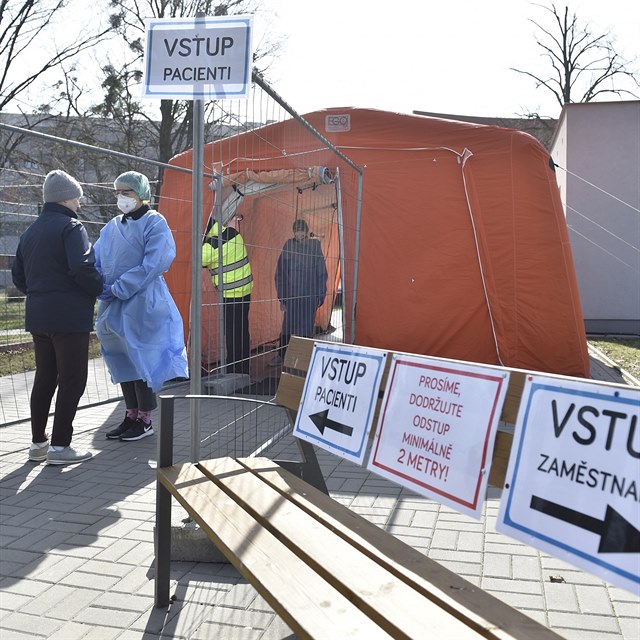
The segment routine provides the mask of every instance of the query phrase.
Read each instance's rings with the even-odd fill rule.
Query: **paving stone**
[[[260,629],[254,629],[250,627],[234,626],[212,623],[206,621],[194,631],[191,637],[195,640],[217,640],[223,638],[226,640],[258,640],[263,638],[264,630]]]
[[[138,619],[139,615],[136,611],[118,610],[98,607],[92,605],[75,614],[74,621],[94,626],[126,628]]]
[[[58,606],[59,603],[70,597],[74,593],[74,589],[61,585],[48,585],[48,589],[39,594],[37,598],[34,598],[21,609],[23,613],[31,614],[36,616],[45,614],[54,607]]]
[[[616,633],[620,630],[616,619],[610,616],[588,615],[581,613],[576,614],[564,612],[551,611],[548,613],[550,624],[555,627],[581,630],[592,632],[599,632]]]
[[[31,596],[5,591],[0,594],[0,608],[7,610],[15,611],[20,609],[31,601],[34,598]]]
[[[91,630],[91,627],[87,625],[75,622],[67,622],[49,637],[48,640],[79,640],[86,637],[87,633]]]
[[[412,521],[412,527],[418,527],[432,529],[436,525],[438,513],[437,511],[416,511],[416,512]]]
[[[592,631],[581,629],[577,629],[555,628],[554,630],[567,640],[629,640],[622,637],[619,632]]]
[[[511,592],[516,590],[521,593],[526,593],[536,595],[542,595],[542,585],[537,581],[518,581],[495,578],[483,576],[482,585],[484,589],[502,592]]]
[[[544,609],[545,604],[543,596],[541,595],[530,593],[525,593],[518,591],[511,591],[509,592],[501,591],[492,593],[511,606],[520,610],[539,610]],[[486,588],[483,580],[483,588]]]
[[[459,534],[457,531],[447,530],[439,530],[434,531],[431,540],[431,548],[455,550],[457,547]]]
[[[144,637],[144,640],[153,640],[161,637],[155,634],[145,633],[141,634],[141,632],[134,630],[128,629],[126,630],[118,630],[117,640],[140,640]],[[219,639],[222,640],[222,638]]]
[[[618,622],[620,626],[624,640],[640,640],[640,620],[637,615],[630,618],[619,618]]]
[[[612,605],[617,616],[620,617],[632,617],[638,619],[640,626],[640,605],[637,601],[635,602],[613,602]]]
[[[145,613],[130,625],[129,629],[147,633],[160,634],[164,637],[173,638],[191,638],[194,631],[211,616],[212,606],[206,603],[178,601],[172,604],[167,610],[156,608],[150,615]]]
[[[370,520],[381,520],[386,523],[392,511],[388,508],[372,507],[366,507],[351,505],[351,510],[366,518]]]
[[[2,628],[2,640],[32,640],[36,637],[44,637],[42,636],[35,636],[30,633],[23,633],[16,630]]]
[[[448,569],[468,579],[472,577],[479,578],[482,574],[482,565],[479,563],[468,563],[449,560],[439,562]],[[431,554],[429,554],[430,558]]]
[[[544,582],[543,587],[547,609],[549,610],[576,613],[580,611],[574,585],[563,583]]]
[[[59,555],[77,558],[90,559],[99,553],[101,549],[97,547],[85,546],[79,546],[76,544],[61,544],[55,549],[56,555]]]
[[[483,560],[481,553],[473,552],[467,552],[456,550],[437,549],[431,548],[429,552],[429,557],[432,559],[442,563],[452,562],[470,564],[477,564],[481,565]]]
[[[50,584],[33,580],[17,580],[9,578],[0,579],[0,600],[2,593],[7,592],[15,593],[30,596],[38,596],[51,587]]]
[[[484,553],[483,560],[483,575],[488,577],[503,578],[512,578],[512,571],[511,567],[512,563],[512,557],[504,554],[488,553]]]
[[[53,554],[48,554],[35,570],[31,573],[31,577],[45,582],[56,583],[60,582],[69,575],[73,573],[84,564],[85,560],[81,558],[66,557]]]
[[[267,627],[260,639],[261,640],[294,640],[294,636],[291,630],[279,617],[274,615],[272,621]]]
[[[93,573],[86,573],[83,571],[76,571],[61,579],[58,583],[76,587],[100,590],[107,590],[113,587],[118,581],[118,577],[107,575],[101,575]]]
[[[417,543],[422,541],[427,543],[431,540],[433,529],[427,527],[407,526],[392,525],[388,524],[384,527],[386,531],[398,537],[403,537],[407,539],[414,539]]]
[[[481,552],[483,549],[483,536],[481,532],[475,532],[463,531],[459,533],[457,550],[462,551]]]
[[[576,595],[581,611],[588,614],[612,615],[613,611],[612,604],[609,597],[608,591],[604,585],[598,586],[593,586],[575,585]]]
[[[27,614],[22,612],[15,612],[2,619],[2,628],[28,634],[32,637],[44,637],[48,638],[61,627],[61,622],[40,616]]]
[[[93,558],[96,560],[101,560],[109,562],[118,562],[122,556],[128,553],[138,544],[137,541],[125,539],[123,540],[114,540],[113,543],[106,547]]]
[[[516,556],[512,558],[512,577],[516,580],[535,580],[542,581],[542,571],[540,561],[537,556]]]
[[[48,618],[64,620],[65,621],[73,619],[81,611],[90,605],[101,593],[97,590],[84,589],[82,588],[78,589],[69,587],[71,589],[69,595],[47,610],[46,615]]]
[[[119,563],[130,566],[153,565],[155,558],[155,552],[152,544],[144,544],[138,543],[132,550],[125,554],[119,559]]]
[[[3,575],[8,576],[12,576],[15,578],[20,578],[25,576],[25,565],[20,563],[8,562],[3,562],[1,569]]]
[[[65,540],[66,534],[58,532],[51,534],[51,532],[40,530],[30,530],[26,527],[22,535],[10,543],[7,548],[11,549],[24,550],[39,553],[45,552],[56,545],[57,543]]]
[[[240,583],[235,585],[227,592],[222,595],[218,600],[217,605],[223,607],[231,607],[244,608],[248,607],[255,598],[257,594],[257,592],[253,586],[247,583]]]

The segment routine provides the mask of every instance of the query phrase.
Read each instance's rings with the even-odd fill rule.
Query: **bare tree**
[[[81,53],[93,47],[111,32],[111,27],[79,30],[79,36],[67,44],[44,56],[35,64],[26,49],[40,45],[40,52],[44,51],[43,43],[53,42],[53,38],[49,35],[52,30],[51,22],[66,6],[66,0],[0,0],[0,69],[0,111],[17,98],[50,71],[75,58]]]
[[[541,34],[537,39],[537,43],[553,69],[548,76],[544,77],[529,71],[511,68],[516,72],[532,78],[536,83],[536,87],[543,87],[553,94],[560,106],[575,102],[590,102],[605,93],[621,96],[626,95],[637,98],[635,91],[640,86],[638,73],[631,68],[636,60],[625,60],[615,50],[610,32],[597,34],[588,23],[584,24],[580,23],[576,13],[569,10],[568,6],[564,6],[564,11],[559,11],[555,4],[546,5],[536,4],[551,15],[553,27],[547,28],[535,20],[531,20]]]

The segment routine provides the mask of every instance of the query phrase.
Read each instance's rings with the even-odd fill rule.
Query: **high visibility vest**
[[[222,253],[223,275],[222,294],[224,298],[240,298],[250,294],[253,287],[253,278],[251,268],[242,236],[234,228],[222,227]],[[218,226],[216,222],[206,235],[202,248],[202,266],[210,271],[214,286],[218,289],[219,270],[218,247]]]

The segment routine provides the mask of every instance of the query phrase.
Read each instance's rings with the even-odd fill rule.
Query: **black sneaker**
[[[115,428],[110,431],[106,433],[106,439],[117,439],[133,426],[135,425],[136,421],[130,418],[125,415],[123,422]]]
[[[119,437],[121,441],[133,441],[142,439],[148,436],[151,436],[155,433],[151,423],[147,424],[141,419],[137,419],[131,427]]]

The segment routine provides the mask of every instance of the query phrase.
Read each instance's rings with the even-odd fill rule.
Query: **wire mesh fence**
[[[200,362],[190,362],[190,372],[198,366],[203,382],[201,392],[266,400],[273,398],[282,369],[281,354],[290,335],[316,336],[328,340],[350,341],[354,317],[362,171],[304,120],[261,79],[257,79],[250,100],[214,101],[206,106],[203,229],[192,229],[192,151],[185,151],[160,172],[151,206],[164,215],[175,237],[177,256],[165,277],[185,324],[185,342],[200,334],[202,346]],[[39,214],[43,178],[52,168],[63,168],[81,181],[86,197],[80,214],[92,242],[116,212],[112,194],[112,180],[122,171],[134,169],[148,175],[157,158],[117,154],[106,147],[85,146],[74,154],[69,151],[77,140],[39,138],[22,131],[13,154],[0,171],[0,426],[29,418],[29,392],[35,374],[31,336],[24,331],[24,296],[12,286],[10,269],[20,235]],[[237,444],[252,433],[250,449],[280,433],[287,424],[286,416],[259,403],[254,406],[229,401],[223,410],[212,412],[202,425],[202,445],[226,453],[242,453]],[[121,398],[120,387],[112,383],[95,338],[92,343],[89,377],[80,407]],[[194,269],[202,279],[202,307],[195,323],[191,324],[192,276]],[[204,254],[192,256],[192,234],[197,234]],[[5,141],[16,132],[0,128]],[[57,133],[48,119],[47,132]]]

